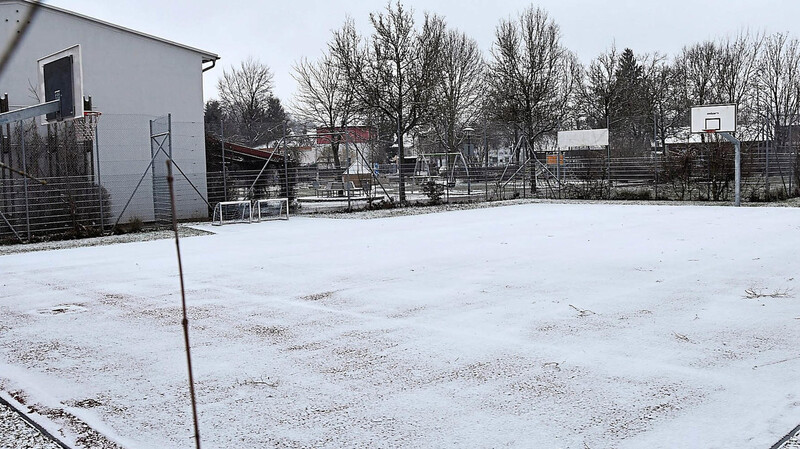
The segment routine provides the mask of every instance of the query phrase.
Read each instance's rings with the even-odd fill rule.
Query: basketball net
[[[73,120],[76,138],[79,141],[90,141],[94,139],[96,128],[99,118],[102,114],[96,111],[85,111],[83,116]]]

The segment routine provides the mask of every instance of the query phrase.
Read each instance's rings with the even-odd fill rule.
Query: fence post
[[[97,166],[97,180],[100,211],[100,217],[101,235],[105,234],[104,233],[104,222],[105,218],[104,207],[103,191],[101,179],[100,160],[100,155],[99,134],[98,125],[95,121],[94,137],[95,147],[95,158]]]
[[[223,191],[223,201],[228,201],[227,194],[226,166],[225,161],[224,135],[224,119],[222,116],[220,119],[220,137],[221,147],[222,169]]]
[[[24,174],[23,177],[24,195],[25,205],[26,225],[27,241],[30,242],[31,240],[30,212],[29,207],[29,199],[27,161],[25,143],[25,131],[24,120],[20,120],[21,140],[22,164]]]
[[[769,180],[770,176],[770,146],[768,140],[765,149],[765,201],[771,201],[770,182]]]
[[[654,188],[654,200],[658,200],[658,181],[656,160],[658,144],[657,143],[657,118],[655,110],[653,116],[654,123],[653,132],[654,130],[653,138],[653,142],[651,154],[651,159],[653,162]]]
[[[489,198],[488,193],[488,186],[489,164],[489,151],[487,143],[486,127],[486,123],[484,121],[483,140],[483,144],[485,155],[484,180],[484,185],[485,201],[488,201]]]

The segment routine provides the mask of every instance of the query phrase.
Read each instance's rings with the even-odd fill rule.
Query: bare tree
[[[293,105],[293,109],[297,117],[305,121],[330,129],[345,128],[349,125],[354,113],[352,85],[348,82],[342,69],[330,55],[326,54],[320,60],[313,62],[303,59],[295,65],[293,76],[298,84],[298,90]],[[342,135],[334,133],[329,137],[330,147],[335,167],[340,169],[341,165],[339,147],[342,141]]]
[[[753,34],[747,31],[743,31],[732,37],[728,35],[717,42],[716,62],[717,96],[721,102],[744,105],[750,100],[756,85],[756,75],[759,64],[759,56],[765,39],[763,34],[759,33]]]
[[[687,106],[682,94],[681,78],[678,71],[673,64],[668,63],[665,57],[659,54],[655,54],[648,58],[648,62],[644,64],[643,77],[643,91],[648,107],[650,122],[654,128],[662,148],[666,148],[665,144],[667,138],[677,136],[681,128],[685,126]]]
[[[790,38],[787,34],[780,33],[767,37],[759,69],[760,76],[759,81],[760,86],[766,93],[767,106],[776,128],[789,123],[800,111],[800,42],[795,38]]]
[[[405,180],[402,165],[405,156],[403,137],[406,133],[431,119],[435,88],[441,77],[441,48],[444,31],[444,20],[436,15],[425,14],[421,29],[416,29],[412,11],[398,3],[393,6],[389,3],[384,12],[369,14],[373,32],[369,39],[364,39],[356,32],[353,20],[348,20],[340,31],[334,32],[334,39],[330,47],[352,87],[354,98],[359,104],[362,113],[371,113],[380,115],[396,124],[397,133],[398,163],[400,167],[399,182],[399,200],[405,203]]]
[[[702,43],[685,47],[676,60],[676,66],[679,71],[682,81],[685,99],[688,105],[700,105],[718,102],[718,95],[714,88],[717,72],[717,45],[713,42],[707,41]]]
[[[800,41],[795,38],[790,38],[787,34],[779,33],[771,36],[766,39],[759,70],[759,84],[762,90],[766,91],[766,106],[772,126],[772,133],[775,145],[794,145],[794,138],[790,138],[792,129],[800,115]],[[795,190],[800,184],[800,172],[795,168],[794,173],[794,182]],[[800,166],[800,153],[795,152],[795,167]]]
[[[617,107],[617,100],[619,96],[618,89],[619,85],[616,81],[616,74],[619,62],[619,57],[615,45],[612,44],[611,48],[606,52],[600,55],[591,62],[585,74],[585,81],[580,93],[580,102],[587,121],[588,126],[592,128],[609,127],[611,117]]]
[[[451,30],[446,33],[442,42],[442,55],[441,80],[435,89],[436,97],[434,128],[438,140],[449,151],[455,151],[464,138],[464,128],[476,121],[481,113],[482,102],[484,98],[485,72],[485,64],[477,42],[461,32]]]
[[[573,109],[573,104],[581,79],[581,68],[574,54],[561,45],[560,29],[544,10],[531,7],[520,14],[516,20],[502,20],[496,30],[496,38],[492,51],[493,61],[490,65],[489,81],[492,100],[496,106],[498,119],[517,125],[527,138],[530,150],[544,134],[553,132],[569,119]]]
[[[268,66],[250,57],[241,63],[239,67],[232,67],[224,72],[218,83],[220,102],[225,113],[236,124],[239,140],[252,144],[262,143],[268,139],[267,126],[271,124],[269,118],[270,112],[283,109],[272,94],[273,84],[273,75]]]
[[[758,115],[757,94],[759,62],[760,55],[765,39],[764,35],[760,33],[753,34],[747,31],[743,31],[734,36],[726,36],[717,42],[716,80],[717,98],[721,103],[732,103],[738,106],[737,114],[740,121],[749,122],[756,120]],[[756,135],[742,135],[754,129],[754,127],[740,128],[739,135],[745,140],[754,140]]]

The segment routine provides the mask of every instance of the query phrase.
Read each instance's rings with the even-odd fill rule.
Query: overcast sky
[[[295,91],[295,83],[291,75],[292,65],[302,57],[318,58],[330,39],[332,30],[338,29],[349,14],[365,35],[369,30],[369,13],[382,9],[387,4],[382,1],[332,0],[320,1],[192,0],[48,0],[49,4],[218,54],[222,58],[215,69],[205,73],[204,94],[206,99],[217,98],[216,83],[222,71],[250,56],[268,64],[275,76],[275,93],[286,105]],[[565,45],[577,54],[583,63],[587,63],[615,42],[619,50],[629,46],[637,53],[657,51],[672,55],[678,52],[684,45],[737,32],[744,28],[774,32],[788,32],[800,37],[800,0],[542,0],[532,4],[545,8],[561,27]],[[495,28],[500,19],[513,16],[533,3],[520,0],[405,0],[404,5],[412,7],[419,15],[426,10],[444,16],[449,26],[462,30],[478,41],[488,58],[493,39]],[[148,55],[131,55],[145,59]]]

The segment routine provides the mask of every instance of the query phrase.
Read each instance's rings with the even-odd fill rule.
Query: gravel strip
[[[119,235],[115,235],[81,239],[22,244],[0,245],[0,256],[5,255],[38,251],[58,250],[62,249],[82,247],[111,245],[123,243],[138,242],[173,238],[174,234],[172,230],[155,230],[150,231]],[[181,238],[203,235],[208,235],[212,233],[186,226],[181,226],[179,229],[179,234]]]
[[[300,216],[343,219],[371,219],[434,213],[450,211],[479,209],[524,204],[591,204],[624,205],[678,206],[732,206],[732,202],[686,201],[663,201],[603,200],[568,200],[546,199],[518,199],[514,200],[468,202],[456,202],[432,206],[418,205],[400,208],[365,210],[350,212],[318,212],[307,214],[299,214]],[[741,203],[745,207],[800,207],[800,197],[781,202]]]
[[[0,404],[0,449],[61,449],[61,447],[48,439],[37,430],[31,426],[13,410],[1,403]]]

